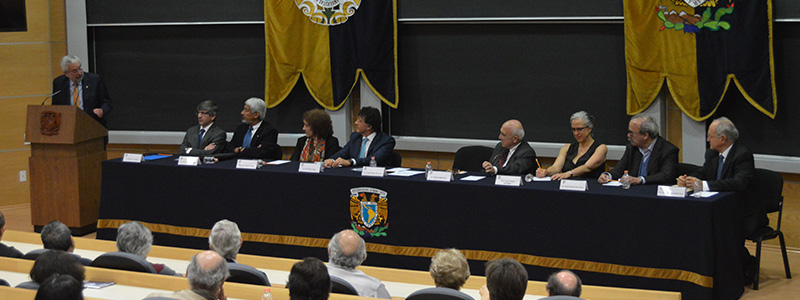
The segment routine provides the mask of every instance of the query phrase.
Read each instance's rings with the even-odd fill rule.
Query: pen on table
[[[538,167],[540,170],[542,168],[538,160],[538,158],[535,159]]]

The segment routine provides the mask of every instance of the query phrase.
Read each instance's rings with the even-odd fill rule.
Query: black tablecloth
[[[529,182],[520,187],[495,186],[492,176],[473,183],[456,179],[452,182],[425,181],[422,175],[410,177],[364,177],[350,169],[327,169],[321,174],[297,173],[298,163],[264,167],[257,170],[235,169],[235,160],[194,167],[177,165],[175,157],[138,164],[111,160],[103,162],[103,178],[97,237],[103,239],[115,239],[117,227],[128,220],[145,221],[154,232],[155,244],[206,249],[208,231],[216,221],[226,218],[238,223],[245,240],[241,253],[293,258],[312,256],[327,260],[326,241],[337,231],[351,227],[350,204],[351,188],[368,187],[385,191],[388,204],[388,224],[384,236],[366,237],[369,253],[365,265],[427,270],[431,257],[437,249],[453,247],[463,250],[469,259],[472,274],[483,274],[485,261],[501,257],[512,257],[524,263],[532,280],[545,280],[550,273],[562,268],[575,270],[585,284],[677,291],[682,292],[684,299],[737,299],[743,291],[739,252],[743,240],[739,236],[735,193],[724,193],[704,199],[656,197],[656,186],[636,186],[627,191],[617,187],[604,187],[590,180],[586,192],[559,191],[558,182]]]

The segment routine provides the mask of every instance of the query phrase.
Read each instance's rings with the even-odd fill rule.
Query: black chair
[[[458,170],[478,172],[485,170],[482,166],[483,161],[488,161],[491,157],[493,150],[492,148],[483,146],[467,146],[459,148],[455,155],[453,166],[453,170]]]
[[[142,299],[143,300],[175,300],[175,298],[163,297],[157,296],[159,297],[150,297]]]
[[[271,286],[267,276],[262,272],[250,266],[236,263],[229,262],[227,264],[230,275],[225,281],[231,282],[249,284],[262,285],[267,286]]]
[[[151,273],[157,273],[153,266],[143,258],[134,254],[123,252],[108,252],[99,256],[92,262],[91,266],[105,268],[138,272]]]
[[[757,229],[746,238],[756,243],[756,252],[755,271],[753,281],[753,290],[758,290],[761,255],[761,249],[762,241],[779,238],[787,280],[791,278],[790,268],[786,251],[784,235],[780,229],[782,217],[783,199],[782,193],[783,185],[783,178],[776,172],[764,169],[757,169],[753,178],[753,186],[756,199],[758,199],[767,213],[778,212],[777,225],[776,230],[769,226],[769,224]]]
[[[393,151],[391,152],[390,161],[388,167],[392,168],[396,167],[400,167],[402,163],[402,156],[397,152]]]
[[[35,260],[42,254],[47,251],[49,250],[47,249],[35,249],[23,255],[23,259],[34,260]]]
[[[331,292],[341,294],[354,295],[358,296],[357,290],[348,282],[341,278],[334,276],[330,276],[331,283],[332,287]]]
[[[691,174],[692,173],[700,169],[702,167],[693,164],[685,163],[679,163],[678,168],[678,176]]]
[[[428,288],[416,291],[409,295],[405,300],[474,300],[474,298],[462,292],[449,288],[436,287],[434,288]]]
[[[10,285],[6,280],[2,279],[0,279],[0,286],[5,286],[10,287]]]
[[[39,284],[33,281],[26,281],[21,283],[14,287],[17,288],[27,289],[34,290],[38,290],[39,286]]]

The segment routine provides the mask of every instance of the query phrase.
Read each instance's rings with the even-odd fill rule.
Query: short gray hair
[[[214,116],[216,115],[218,111],[218,107],[216,103],[210,100],[206,100],[202,102],[197,106],[197,111],[201,111],[202,110],[207,111],[209,116]]]
[[[44,226],[41,231],[41,239],[45,249],[68,251],[72,247],[71,232],[69,228],[66,225],[59,221],[52,221]]]
[[[575,120],[579,120],[583,122],[584,122],[585,126],[589,128],[593,128],[594,124],[593,125],[594,118],[593,116],[584,111],[578,111],[571,115],[570,119],[570,123]]]
[[[224,219],[217,222],[213,227],[209,236],[209,243],[212,247],[214,251],[227,260],[231,260],[235,259],[241,246],[241,233],[236,223],[225,219]]]
[[[712,122],[717,122],[717,126],[715,129],[715,134],[719,137],[723,135],[727,137],[729,141],[733,143],[739,138],[739,134],[738,130],[735,126],[731,120],[726,117],[719,117]]]
[[[245,101],[245,105],[249,106],[251,112],[258,113],[259,113],[259,119],[262,120],[264,119],[266,111],[266,104],[263,99],[252,97],[254,98],[250,98]]]
[[[117,233],[116,244],[118,251],[134,254],[143,258],[147,258],[147,256],[151,250],[153,240],[153,236],[150,230],[138,221],[133,221],[121,225],[118,229]]]
[[[659,136],[659,127],[655,120],[649,115],[643,113],[635,115],[630,120],[640,120],[641,126],[639,132],[640,134],[649,133],[650,138],[655,138]]]
[[[333,236],[328,245],[329,255],[329,262],[346,269],[353,269],[359,266],[366,258],[367,253],[364,240],[359,236],[357,245],[355,245],[357,249],[351,253],[344,253],[342,244],[340,240],[341,236],[348,230],[343,230]]]
[[[69,70],[68,65],[70,65],[76,63],[80,63],[80,59],[77,56],[73,55],[68,55],[63,57],[60,63],[61,69],[65,72]]]
[[[468,263],[463,253],[456,249],[451,248],[438,251],[431,259],[431,264],[429,268],[429,271],[437,287],[446,287],[459,290],[470,276],[470,272]]]
[[[203,268],[198,261],[198,256],[204,252],[202,252],[193,256],[187,269],[187,278],[190,284],[193,289],[200,289],[215,292],[219,290],[223,282],[229,275],[228,269],[226,261],[222,259],[215,265],[208,269]]]

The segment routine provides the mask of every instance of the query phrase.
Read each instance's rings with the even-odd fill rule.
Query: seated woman
[[[337,138],[333,136],[332,122],[329,115],[323,109],[313,109],[304,113],[303,118],[305,136],[298,138],[294,152],[290,159],[291,161],[310,162],[321,162],[329,158],[341,149]]]
[[[465,257],[459,250],[451,248],[438,251],[432,258],[429,270],[431,275],[434,280],[436,287],[451,288],[451,289],[460,290],[470,275],[469,266]]]
[[[47,279],[55,274],[62,274],[70,276],[74,278],[79,282],[83,282],[85,278],[85,269],[74,256],[61,250],[49,250],[38,256],[31,269],[29,275],[32,281],[23,282],[16,286],[17,288],[34,289],[38,289]]]
[[[134,254],[143,258],[146,259],[151,249],[153,240],[153,235],[149,229],[137,221],[133,221],[121,225],[118,229],[116,243],[118,251]],[[175,271],[163,264],[157,264],[149,263],[153,266],[157,273],[167,275],[177,275]]]
[[[573,114],[570,119],[572,133],[576,141],[562,147],[553,165],[546,169],[537,168],[535,176],[540,177],[551,176],[551,180],[556,180],[570,178],[580,178],[591,179],[598,178],[605,170],[605,163],[608,150],[606,144],[601,144],[593,139],[592,134],[594,117],[584,111],[580,111]]]

